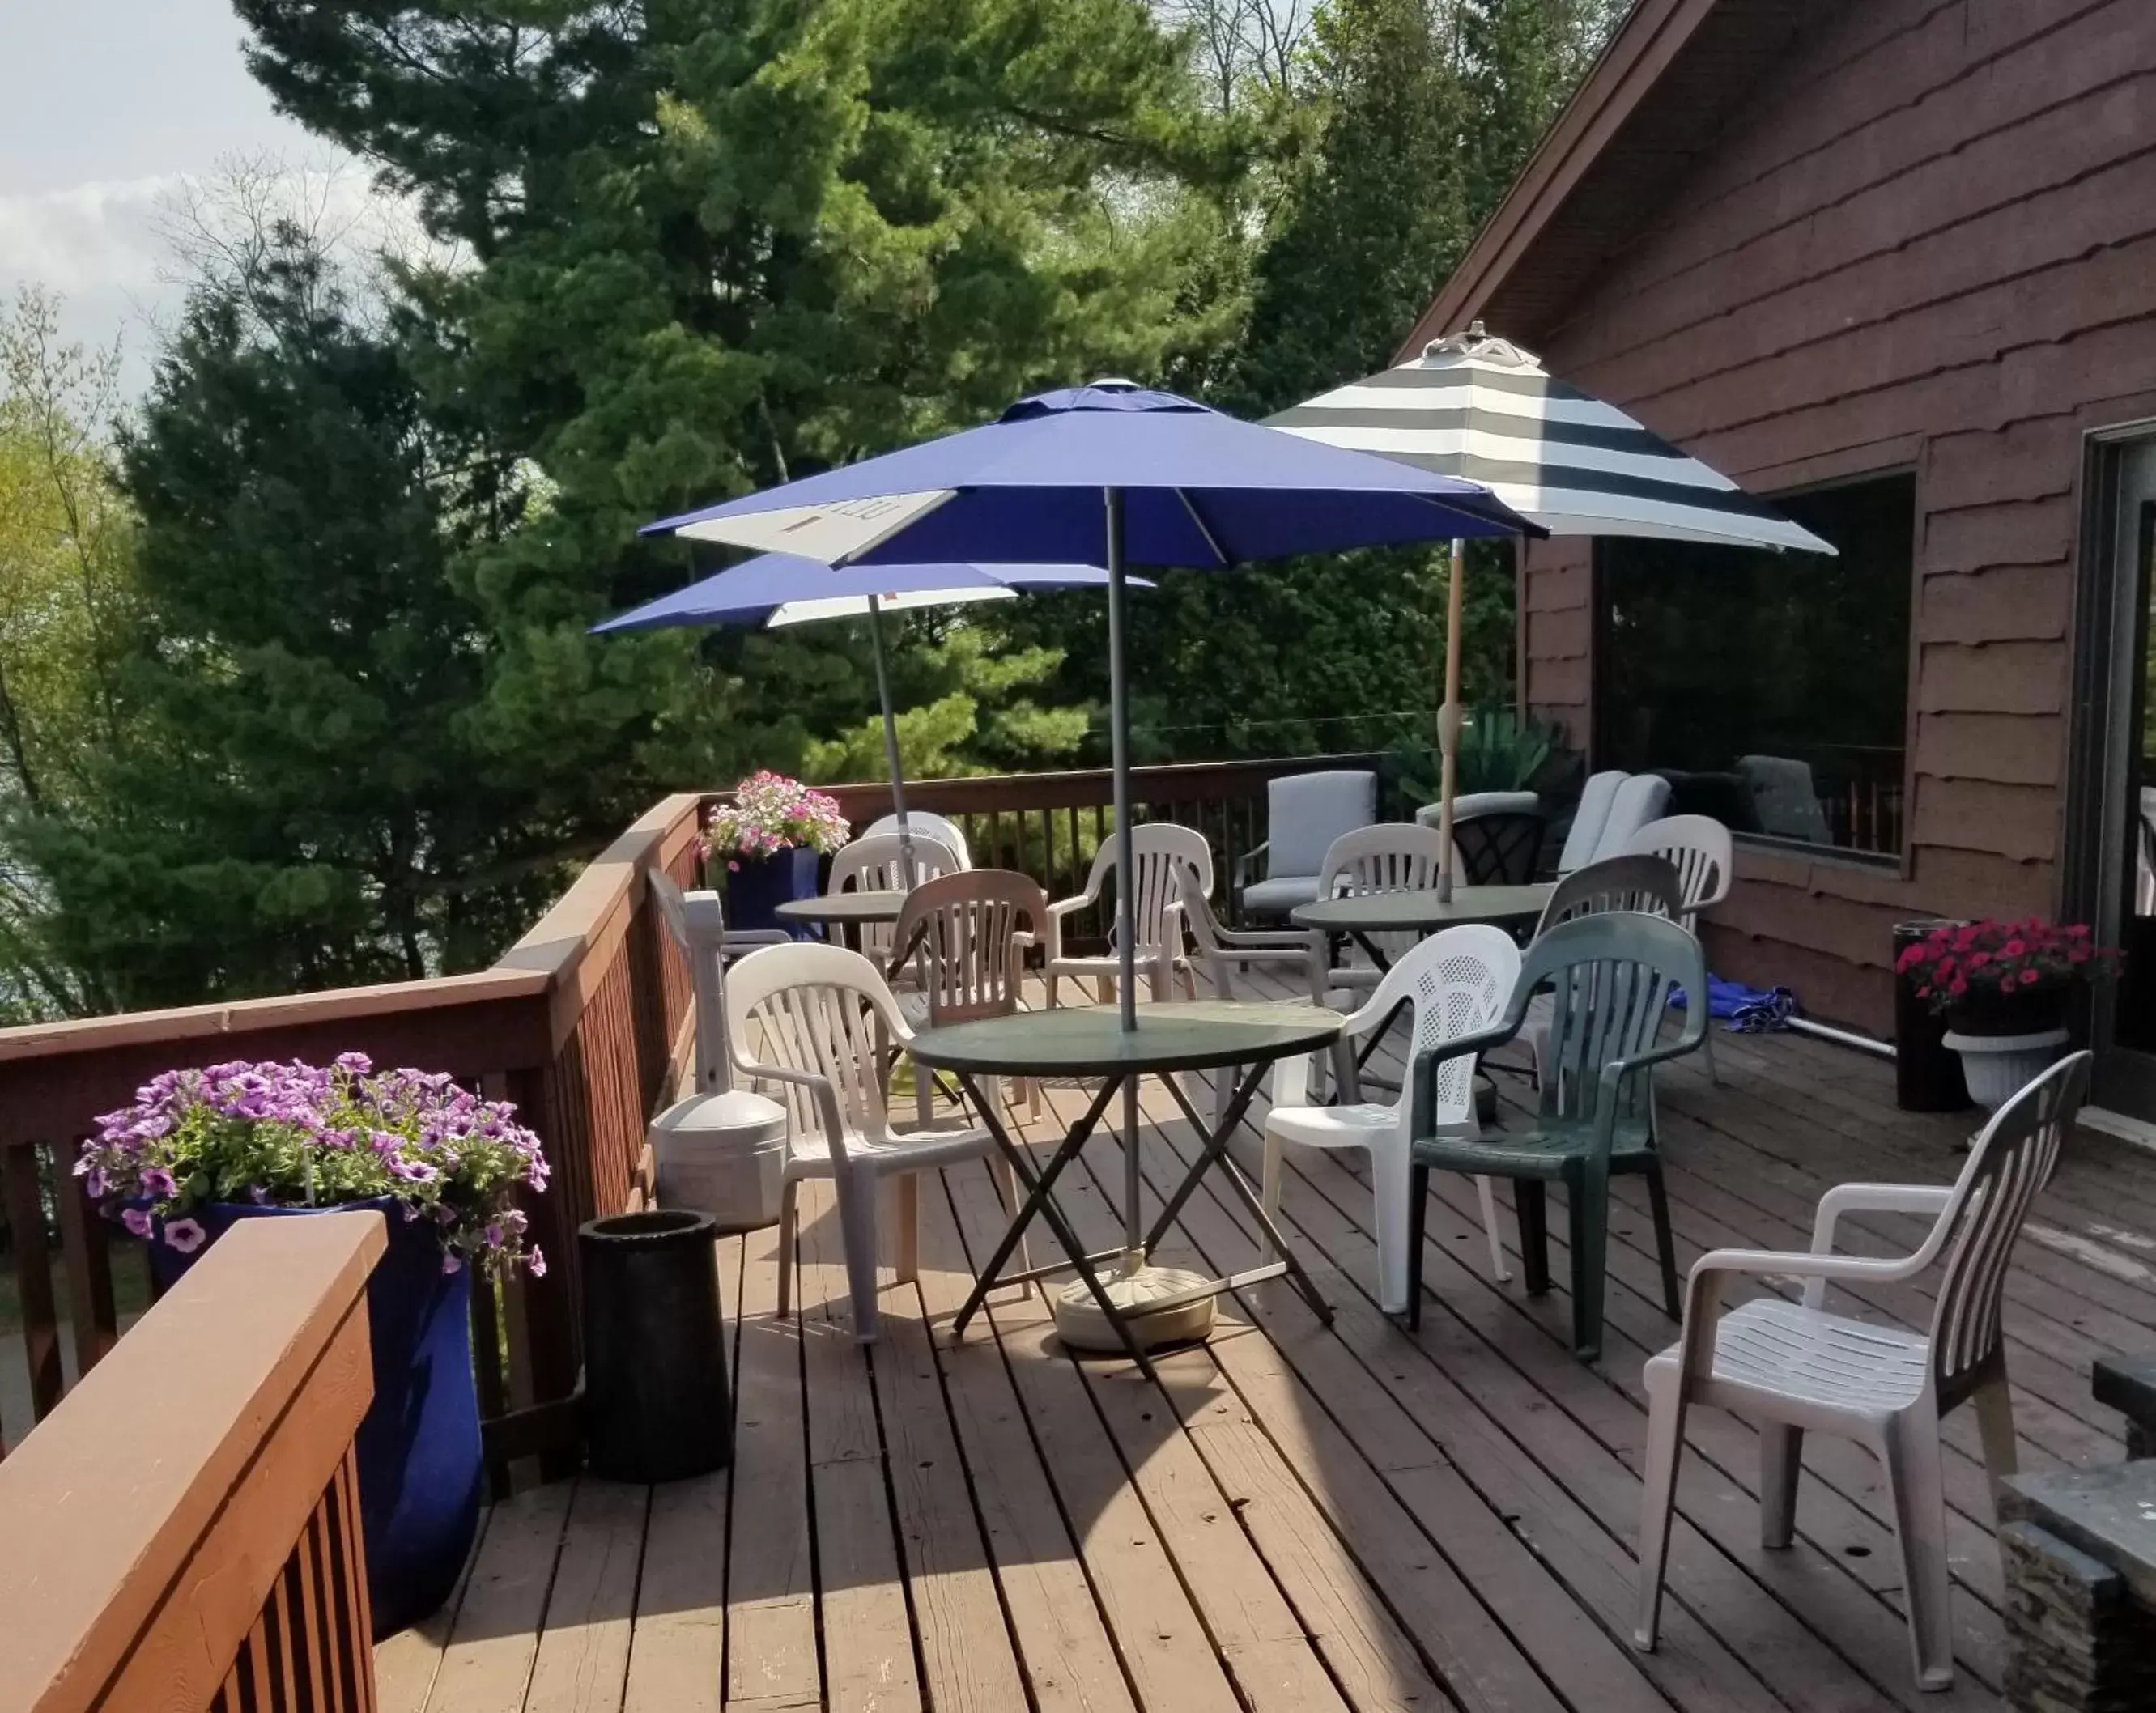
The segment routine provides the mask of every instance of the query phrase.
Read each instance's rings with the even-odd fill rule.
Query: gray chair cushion
[[[1634,833],[1665,814],[1671,792],[1668,781],[1655,774],[1639,774],[1625,778],[1614,796],[1594,848],[1592,860],[1599,861],[1625,853]]]
[[[1586,782],[1558,862],[1558,871],[1563,874],[1594,860],[1618,788],[1630,777],[1619,770],[1596,773]]]
[[[1319,876],[1315,874],[1276,876],[1253,883],[1244,889],[1241,896],[1243,910],[1248,914],[1284,916],[1296,905],[1316,901]]]
[[[1374,772],[1356,770],[1332,770],[1286,776],[1269,782],[1267,872],[1270,876],[1313,876],[1322,869],[1327,850],[1341,834],[1372,824],[1376,818],[1377,780]]]

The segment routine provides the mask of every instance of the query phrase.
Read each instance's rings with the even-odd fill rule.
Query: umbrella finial
[[[1482,320],[1476,318],[1464,330],[1430,342],[1424,350],[1424,360],[1457,356],[1510,368],[1529,369],[1540,367],[1537,356],[1501,337],[1488,333]]]

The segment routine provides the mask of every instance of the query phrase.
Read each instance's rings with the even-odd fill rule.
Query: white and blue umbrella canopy
[[[772,553],[731,567],[591,628],[594,633],[718,625],[779,627],[922,608],[1012,598],[1022,592],[1075,587],[1105,588],[1108,575],[1103,567],[1081,564],[993,565],[964,563],[860,567],[840,569],[793,554]]]
[[[1184,397],[1116,380],[1019,399],[993,423],[654,523],[645,530],[802,555],[834,567],[960,562],[1088,564],[1107,569],[1112,769],[1121,875],[1132,874],[1124,605],[1125,566],[1220,568],[1267,558],[1415,541],[1542,533],[1476,482],[1249,424]],[[1137,1028],[1132,889],[1117,886],[1118,993],[1124,1028]]]
[[[1320,395],[1266,419],[1269,425],[1326,445],[1382,456],[1417,469],[1474,481],[1553,536],[1645,536],[1733,546],[1833,553],[1832,546],[1748,494],[1727,477],[1659,437],[1620,408],[1547,373],[1532,355],[1481,331],[1480,323],[1469,331],[1433,342],[1419,358]]]
[[[870,623],[886,762],[907,878],[913,874],[913,846],[881,620],[886,612],[1010,598],[1024,591],[1106,586],[1110,575],[1104,568],[1085,565],[990,565],[964,563],[834,567],[798,555],[771,552],[742,562],[590,628],[593,633],[723,625],[773,628],[839,618],[866,618]]]
[[[1281,434],[1176,396],[1119,382],[1101,382],[1018,401],[994,423],[654,523],[645,530],[804,556],[833,566],[945,562],[1110,564],[1103,494],[1120,495],[1121,525],[1113,547],[1120,564],[1214,569],[1265,558],[1460,536],[1536,533],[1481,484]]]

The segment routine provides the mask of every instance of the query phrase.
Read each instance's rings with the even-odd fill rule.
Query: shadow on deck
[[[540,1709],[1096,1710],[1188,1713],[1469,1708],[1599,1713],[1821,1713],[1996,1707],[2004,1662],[1990,1500],[1969,1413],[1948,1420],[1947,1482],[1958,1682],[1947,1695],[1918,1693],[1908,1668],[1896,1551],[1875,1469],[1856,1447],[1811,1439],[1793,1551],[1759,1547],[1753,1431],[1718,1411],[1691,1412],[1661,1651],[1630,1652],[1644,1357],[1669,1342],[1640,1181],[1617,1181],[1605,1360],[1584,1367],[1568,1355],[1569,1302],[1491,1281],[1470,1182],[1439,1177],[1428,1229],[1424,1326],[1410,1337],[1377,1313],[1368,1192],[1339,1158],[1294,1154],[1285,1200],[1287,1228],[1339,1315],[1328,1331],[1279,1283],[1227,1300],[1211,1343],[1162,1358],[1158,1390],[1118,1361],[1073,1362],[1060,1352],[1041,1298],[1005,1290],[956,1348],[947,1326],[1004,1218],[984,1167],[952,1168],[923,1197],[922,1277],[883,1295],[884,1341],[867,1351],[851,1340],[835,1212],[826,1185],[805,1186],[795,1323],[776,1319],[776,1233],[728,1241],[721,1253],[739,1416],[732,1472],[652,1490],[588,1480],[527,1491],[494,1509],[453,1610],[377,1649],[384,1713]],[[1816,1194],[1838,1180],[1948,1180],[1974,1118],[1917,1118],[1893,1110],[1890,1066],[1802,1038],[1721,1036],[1718,1087],[1691,1061],[1661,1082],[1670,1191],[1682,1264],[1714,1246],[1804,1247]],[[2093,1356],[2156,1349],[2156,1158],[2087,1133],[2076,1139],[2018,1251],[2005,1321],[2024,1468],[2102,1464],[2123,1457],[2121,1421],[2088,1397]],[[1163,1259],[1224,1272],[1255,1254],[1240,1207],[1209,1190],[1193,1200]],[[1064,1198],[1081,1234],[1104,1246],[1115,1229],[1113,1148],[1097,1141]],[[1142,1146],[1152,1192],[1173,1183],[1195,1142],[1162,1090],[1147,1088]],[[1844,1300],[1858,1312],[1922,1323],[1932,1298],[1922,1280]],[[1850,1239],[1876,1254],[1907,1250],[1918,1223],[1874,1214]]]

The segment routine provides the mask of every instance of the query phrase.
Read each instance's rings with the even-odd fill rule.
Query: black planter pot
[[[2071,990],[2061,985],[2009,997],[1999,994],[1972,993],[1956,1002],[1947,1013],[1947,1028],[1962,1035],[1993,1037],[2030,1035],[2066,1028]]]
[[[669,1209],[596,1219],[579,1228],[585,1352],[584,1421],[588,1466],[593,1475],[636,1484],[678,1480],[722,1468],[731,1458],[731,1413],[716,1259],[716,1222],[710,1213]]]

